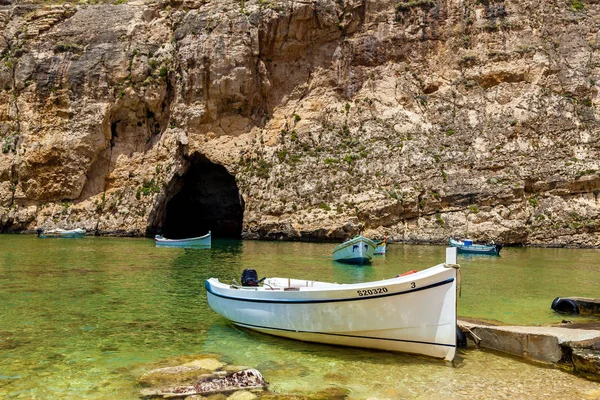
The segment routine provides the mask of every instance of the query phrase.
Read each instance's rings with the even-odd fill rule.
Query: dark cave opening
[[[203,236],[210,230],[213,237],[241,239],[244,205],[234,178],[223,166],[210,162],[206,157],[198,156],[193,161],[187,172],[180,178],[176,186],[180,189],[166,204],[162,229],[162,236],[175,239]]]

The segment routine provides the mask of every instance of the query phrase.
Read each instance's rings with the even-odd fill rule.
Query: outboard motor
[[[261,282],[265,280],[265,278],[263,278],[259,280],[258,277],[257,272],[253,269],[244,269],[242,273],[241,278],[242,286],[252,286],[257,287]]]
[[[503,247],[503,245],[501,244],[495,244],[495,246],[497,254],[500,254],[500,252]]]

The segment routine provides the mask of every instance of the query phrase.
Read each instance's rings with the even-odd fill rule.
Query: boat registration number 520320
[[[389,292],[387,291],[389,290],[385,287],[380,287],[382,288],[378,288],[363,290],[357,290],[358,295],[361,296],[366,296],[380,294]]]

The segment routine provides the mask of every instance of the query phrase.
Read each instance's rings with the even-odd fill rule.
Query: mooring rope
[[[462,280],[462,275],[461,271],[460,266],[459,264],[455,264],[443,263],[444,267],[449,268],[453,268],[457,270],[457,278],[456,276],[457,284],[457,290],[459,297],[461,297],[462,289],[462,284],[461,286]]]
[[[465,329],[471,334],[474,339],[477,339],[476,343],[478,346],[481,341],[481,338],[476,335],[470,328],[465,326],[464,329]]]

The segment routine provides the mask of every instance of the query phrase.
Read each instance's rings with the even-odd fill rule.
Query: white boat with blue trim
[[[363,264],[370,263],[375,251],[376,245],[373,241],[360,235],[359,235],[335,247],[333,251],[333,255],[334,261],[356,264]]]
[[[155,235],[155,242],[156,246],[177,247],[211,247],[211,232],[209,231],[206,235],[198,237],[181,239],[167,239],[160,235]]]
[[[380,281],[350,284],[344,284],[285,278],[269,278],[262,281],[242,279],[242,284],[225,284],[214,278],[208,279],[205,284],[209,306],[216,312],[239,326],[278,336],[312,342],[419,354],[451,361],[454,357],[457,344],[456,303],[458,265],[456,263],[456,249],[447,252],[447,262],[424,270]]]
[[[86,231],[80,228],[65,230],[66,229],[57,228],[55,229],[46,230],[44,229],[37,229],[37,236],[40,238],[81,238],[85,237]]]

